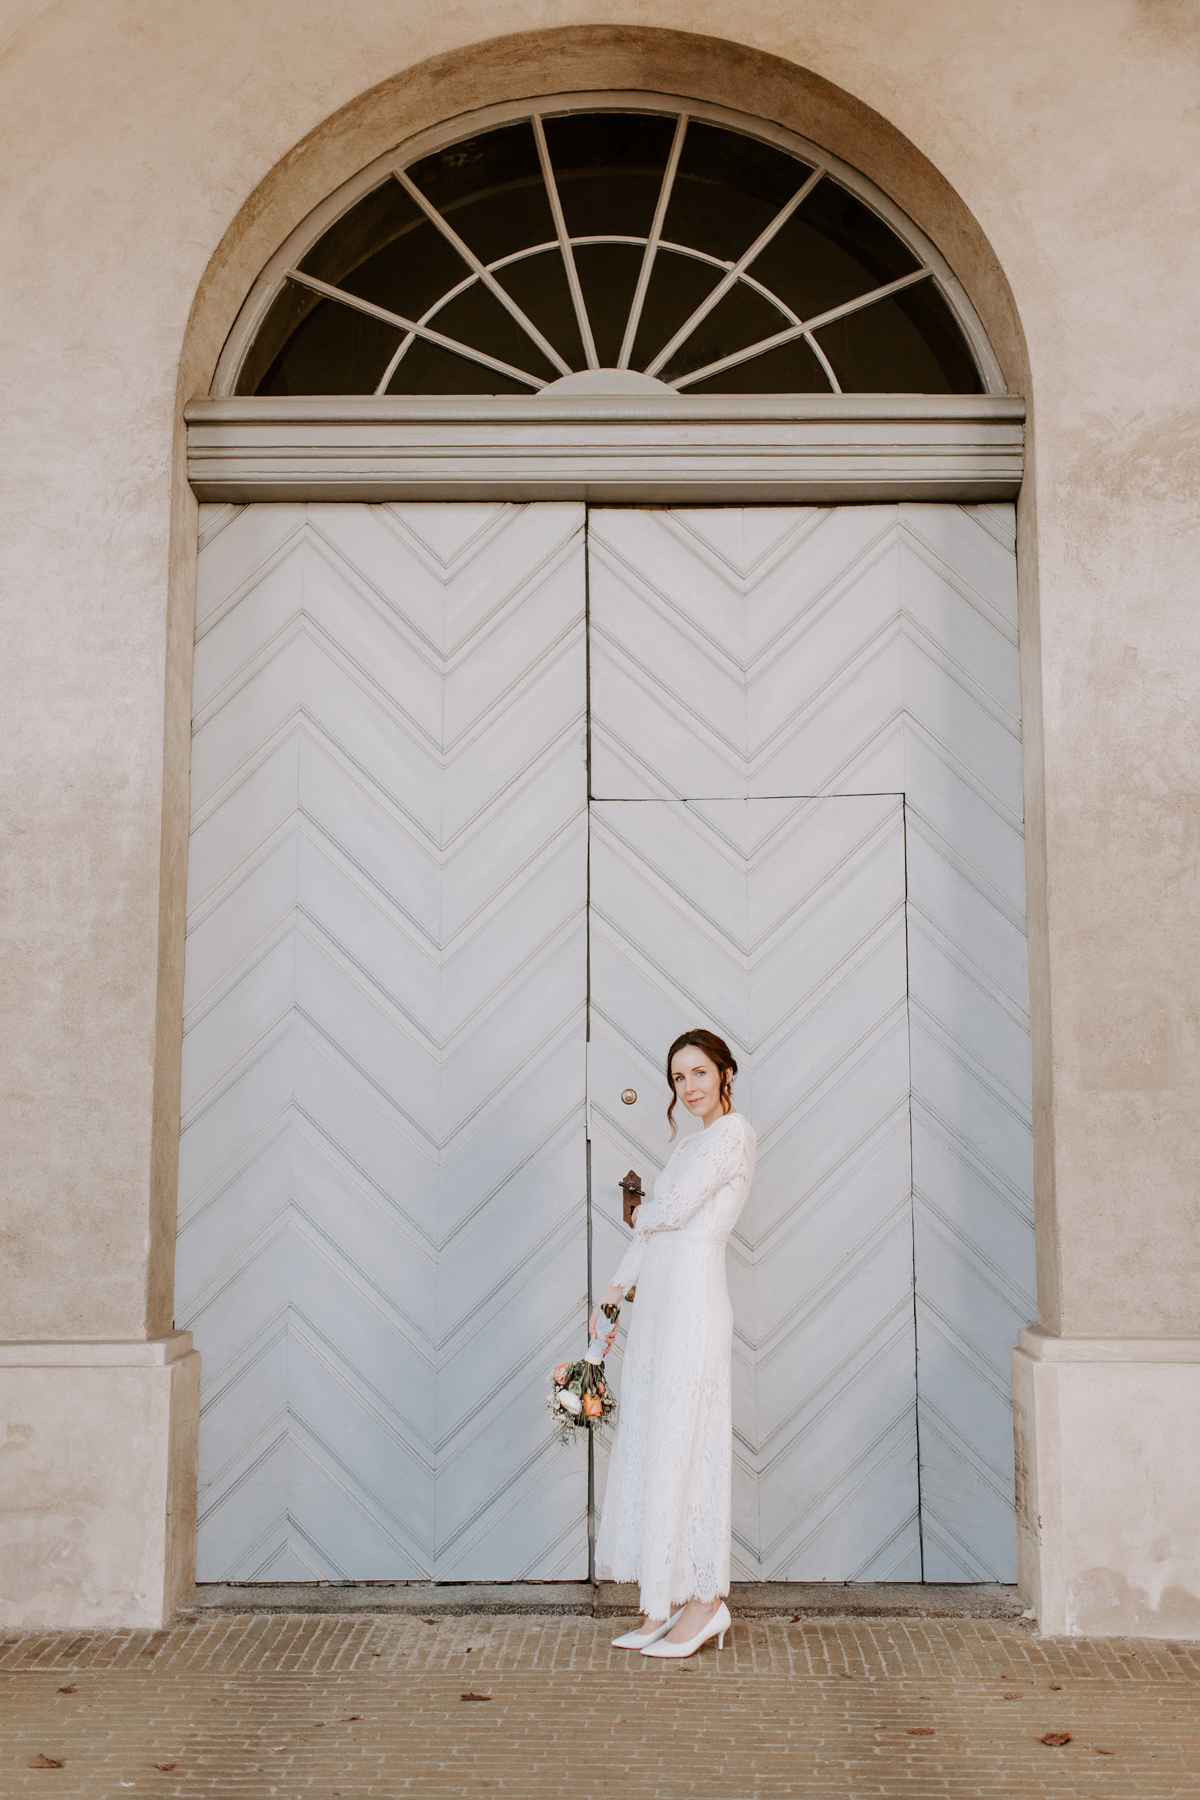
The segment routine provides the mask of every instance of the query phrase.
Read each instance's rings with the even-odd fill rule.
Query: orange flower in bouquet
[[[603,1414],[603,1401],[599,1394],[588,1393],[583,1396],[583,1410],[585,1415],[590,1418],[600,1418]]]

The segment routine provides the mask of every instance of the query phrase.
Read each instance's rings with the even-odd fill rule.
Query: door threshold
[[[312,1582],[308,1583],[200,1583],[180,1606],[176,1617],[184,1622],[220,1613],[377,1614],[422,1618],[427,1621],[464,1615],[587,1615],[605,1619],[637,1615],[637,1589],[634,1584],[571,1582],[463,1583]],[[1026,1608],[1015,1587],[1005,1584],[837,1583],[780,1583],[733,1583],[728,1604],[735,1615],[743,1617],[927,1617],[1020,1618]]]

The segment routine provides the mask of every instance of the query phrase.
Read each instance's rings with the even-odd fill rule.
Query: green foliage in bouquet
[[[558,1365],[551,1377],[551,1395],[548,1404],[560,1443],[570,1443],[577,1432],[595,1430],[616,1419],[617,1403],[606,1380],[604,1363],[594,1364],[580,1360]]]

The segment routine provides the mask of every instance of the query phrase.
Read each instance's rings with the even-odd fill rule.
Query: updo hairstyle
[[[666,1062],[666,1073],[671,1100],[666,1113],[673,1138],[678,1128],[673,1117],[677,1098],[672,1079],[672,1063],[677,1052],[686,1047],[694,1047],[705,1053],[718,1069],[721,1079],[720,1096],[723,1113],[727,1114],[733,1111],[731,1093],[732,1082],[738,1071],[738,1065],[727,1043],[715,1033],[705,1029],[688,1030],[676,1039],[668,1051]]]

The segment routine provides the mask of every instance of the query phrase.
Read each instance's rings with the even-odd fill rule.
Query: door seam
[[[913,1137],[913,1085],[911,976],[909,958],[909,899],[907,853],[907,795],[901,794],[904,895],[904,921],[906,1028],[908,1049],[908,1117],[910,1168],[910,1226],[911,1242],[914,1392],[914,1437],[917,1471],[919,1581],[925,1583],[925,1564],[920,1417],[919,1345],[917,1303],[917,1257],[915,1235],[915,1163]]]

